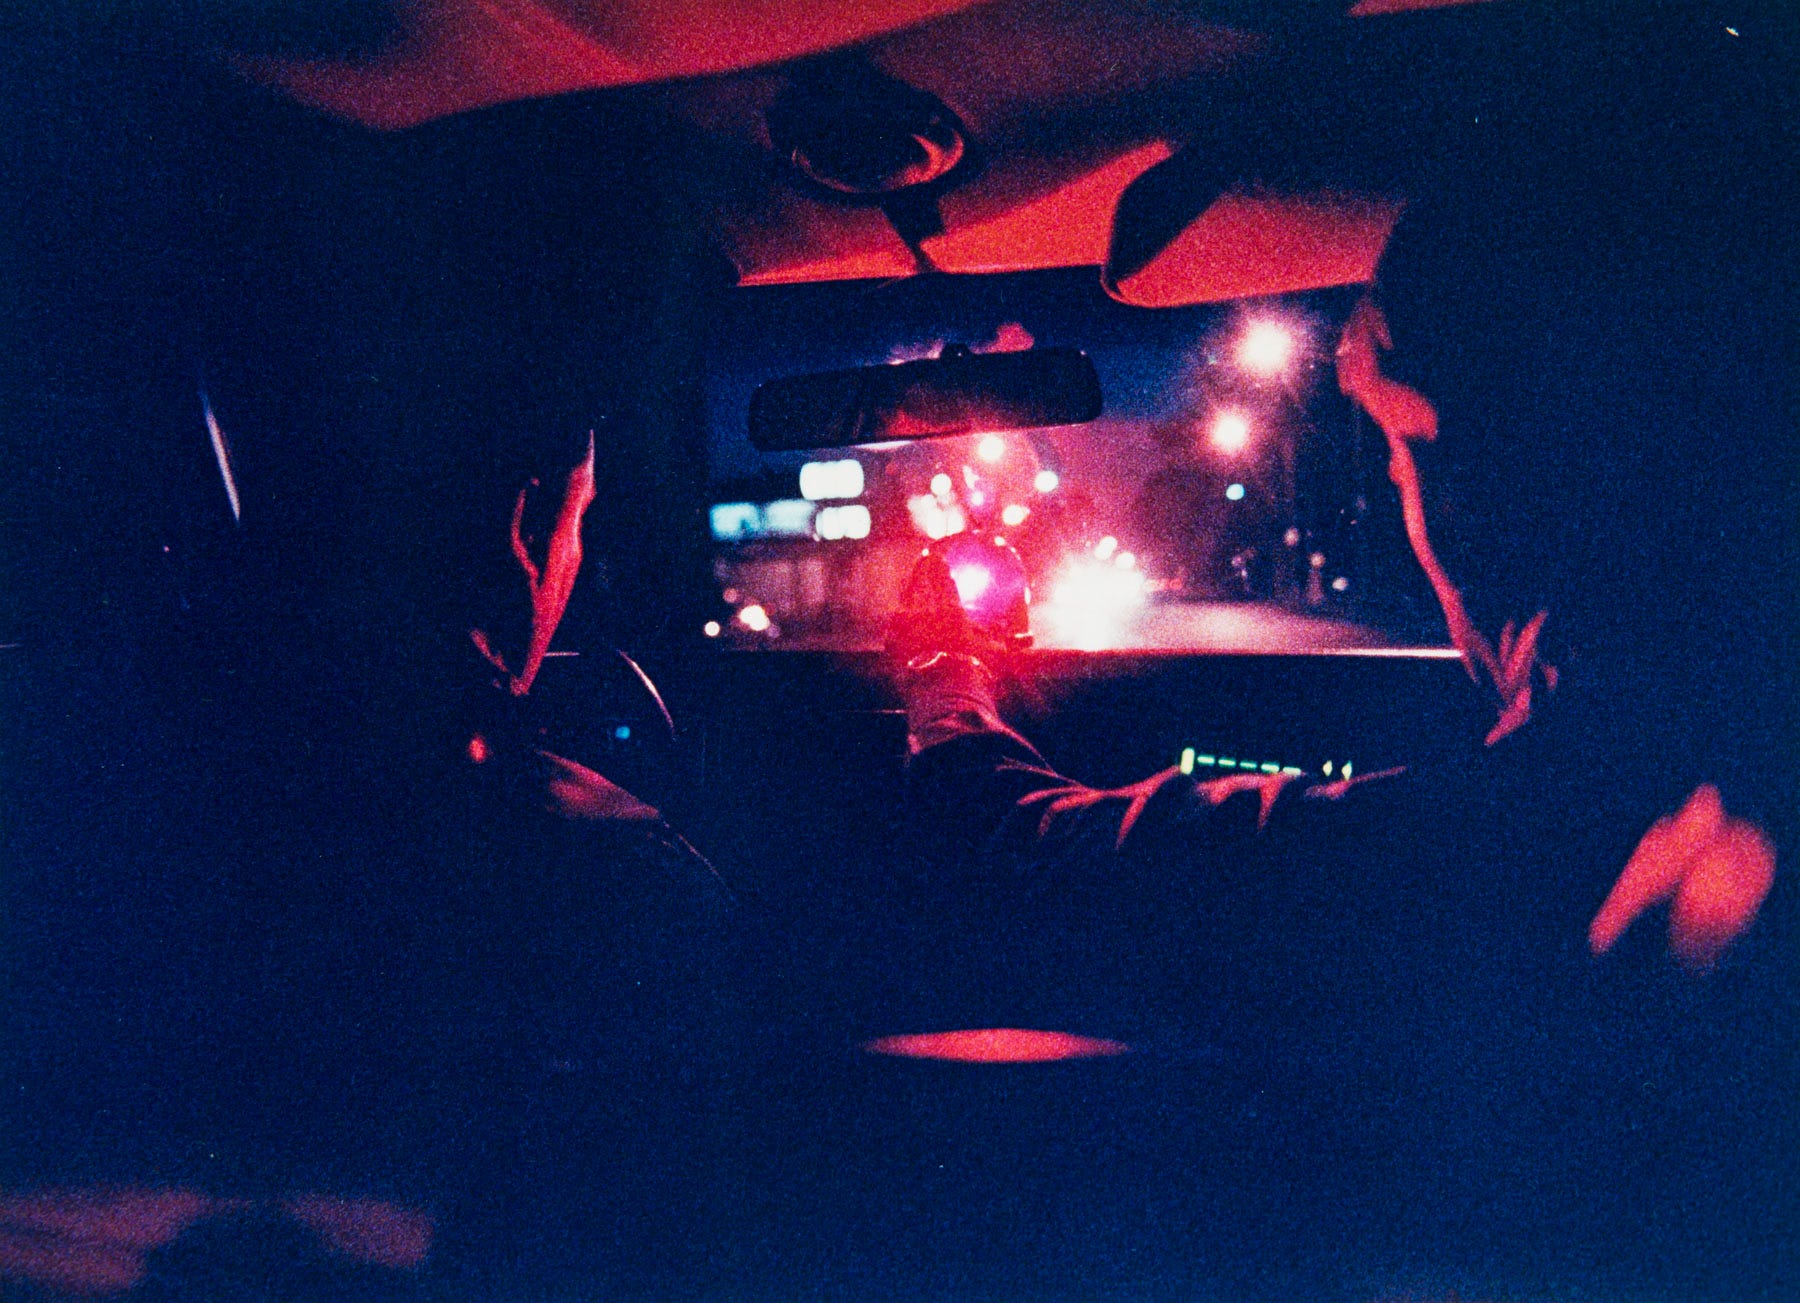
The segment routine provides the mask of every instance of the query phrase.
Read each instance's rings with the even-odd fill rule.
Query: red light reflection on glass
[[[867,1042],[861,1047],[870,1054],[951,1062],[1004,1064],[1046,1062],[1086,1058],[1113,1057],[1130,1053],[1131,1047],[1121,1042],[1054,1031],[1012,1028],[988,1028],[887,1036]]]

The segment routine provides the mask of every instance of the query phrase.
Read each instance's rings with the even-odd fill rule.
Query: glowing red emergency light
[[[1046,1062],[1086,1058],[1114,1057],[1130,1053],[1132,1047],[1122,1042],[1055,1031],[1012,1028],[985,1028],[887,1036],[867,1042],[861,1047],[870,1054],[951,1062],[1003,1064]]]

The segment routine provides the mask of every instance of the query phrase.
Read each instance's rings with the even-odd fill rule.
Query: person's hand
[[[1538,639],[1548,612],[1540,611],[1520,629],[1508,622],[1496,648],[1470,619],[1461,592],[1440,563],[1430,540],[1419,470],[1408,443],[1436,439],[1439,413],[1422,393],[1381,373],[1380,353],[1394,347],[1384,312],[1371,296],[1364,296],[1346,322],[1335,353],[1339,389],[1368,413],[1385,435],[1390,451],[1389,476],[1398,491],[1407,538],[1443,610],[1448,632],[1472,678],[1486,677],[1498,698],[1498,718],[1484,740],[1491,747],[1524,726],[1531,719],[1533,682],[1553,691],[1557,681],[1556,669],[1538,659]]]
[[[1379,354],[1394,347],[1385,315],[1371,297],[1362,298],[1348,319],[1336,349],[1335,360],[1340,391],[1368,412],[1392,444],[1412,439],[1434,440],[1438,431],[1438,414],[1432,403],[1420,392],[1381,373]]]
[[[1546,691],[1555,691],[1559,678],[1557,668],[1540,659],[1537,642],[1548,613],[1540,610],[1521,630],[1510,620],[1503,628],[1499,643],[1491,658],[1482,662],[1489,670],[1500,704],[1499,718],[1485,738],[1485,745],[1493,746],[1531,720],[1534,683],[1540,683]]]
[[[1772,885],[1775,868],[1774,846],[1757,824],[1727,815],[1717,789],[1706,783],[1695,790],[1677,814],[1659,819],[1644,836],[1588,929],[1591,952],[1605,954],[1638,917],[1657,904],[1671,900],[1669,931],[1670,949],[1683,964],[1700,970],[1709,967],[1750,927]]]

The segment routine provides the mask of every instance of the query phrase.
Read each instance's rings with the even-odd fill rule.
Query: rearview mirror
[[[1013,352],[975,354],[960,350],[932,359],[777,379],[758,386],[751,399],[748,431],[753,445],[763,451],[801,450],[1077,424],[1094,420],[1103,408],[1098,376],[1088,355],[1072,348],[1044,348]]]

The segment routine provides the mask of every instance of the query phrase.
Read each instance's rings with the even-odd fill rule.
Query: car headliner
[[[1127,187],[1186,148],[1216,151],[1238,98],[1301,99],[1307,64],[1288,53],[1396,24],[1384,14],[1445,6],[1445,0],[1363,0],[1345,12],[1337,5],[1221,6],[1231,21],[1198,21],[1189,7],[1144,0],[1095,7],[1068,0],[885,0],[877,5],[768,0],[760,4],[597,3],[593,0],[437,0],[405,10],[392,40],[371,59],[232,56],[241,72],[306,104],[379,130],[402,130],[445,116],[535,97],[653,85],[659,108],[704,140],[717,237],[745,285],[910,275],[918,263],[876,205],[839,202],[804,183],[772,151],[763,118],[791,62],[854,46],[881,73],[939,96],[961,118],[988,157],[984,168],[941,198],[942,233],[923,240],[923,251],[937,270],[973,273],[1107,264],[1120,197]],[[1263,159],[1204,193],[1148,260],[1106,274],[1108,291],[1139,306],[1215,301],[1368,281],[1400,207],[1391,187],[1348,186]]]

